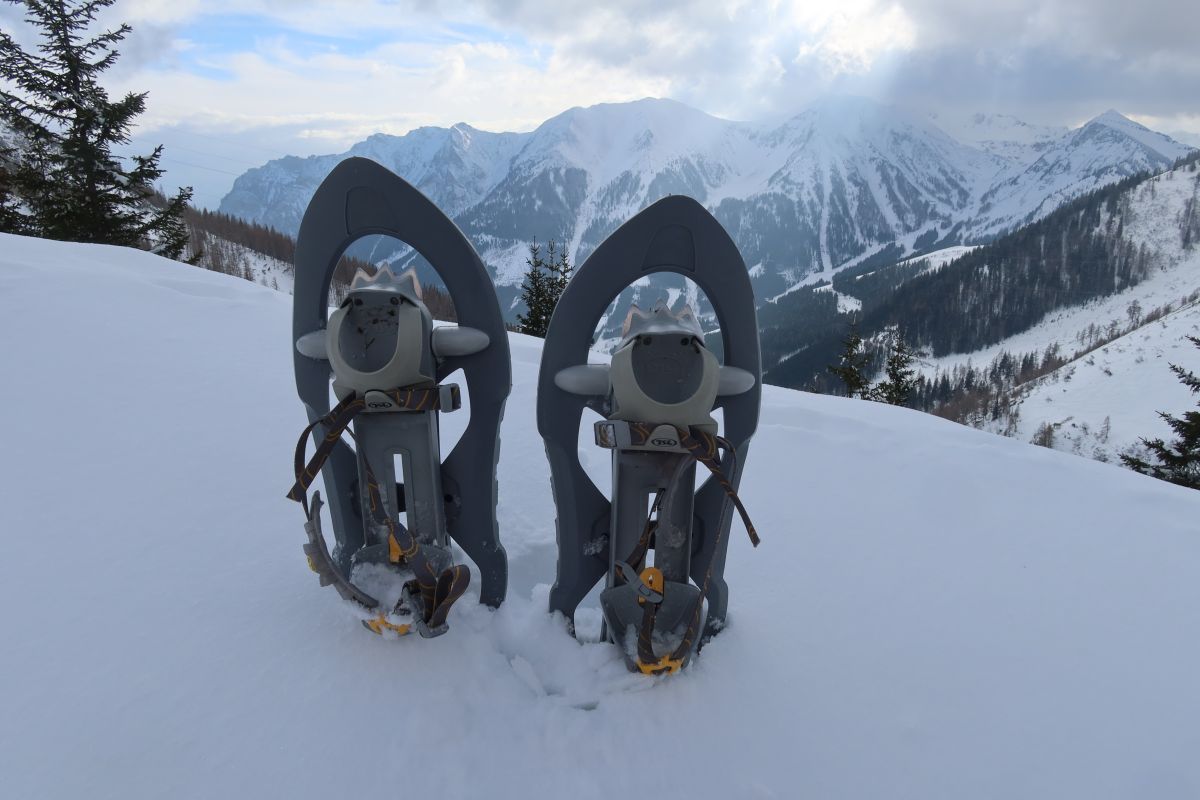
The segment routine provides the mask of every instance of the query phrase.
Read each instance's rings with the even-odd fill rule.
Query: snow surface
[[[303,413],[292,389],[289,297],[256,285],[129,250],[0,236],[0,286],[9,307],[3,319],[6,438],[0,517],[9,565],[0,592],[0,769],[7,798],[378,797],[436,792],[442,797],[607,797],[624,790],[703,798],[1156,798],[1200,795],[1200,649],[1193,620],[1200,605],[1200,493],[887,405],[766,388],[761,427],[747,464],[742,496],[765,541],[753,552],[736,522],[729,557],[730,625],[681,676],[654,680],[628,674],[611,645],[576,643],[544,608],[554,560],[553,506],[533,406],[539,342],[513,335],[514,385],[503,430],[499,514],[513,570],[508,603],[495,613],[463,599],[442,639],[389,641],[365,633],[330,589],[321,589],[303,561],[300,509],[284,499]],[[589,467],[603,473],[604,454],[588,449]]]

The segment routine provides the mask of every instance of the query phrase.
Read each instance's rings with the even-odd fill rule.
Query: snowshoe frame
[[[455,306],[459,324],[485,332],[489,345],[477,353],[444,357],[437,363],[435,379],[439,383],[459,368],[464,372],[470,404],[470,420],[462,437],[441,463],[441,497],[431,501],[443,504],[446,534],[461,546],[480,571],[480,602],[496,607],[506,598],[507,558],[499,539],[496,516],[499,428],[512,381],[507,333],[492,282],[475,249],[452,221],[416,188],[376,162],[356,157],[341,161],[319,186],[304,215],[296,245],[292,335],[296,388],[311,424],[330,412],[330,361],[303,354],[296,345],[304,336],[326,329],[329,311],[329,290],[338,261],[350,244],[373,233],[394,237],[415,249],[441,277]],[[338,441],[322,468],[336,543],[330,562],[347,583],[354,555],[369,541],[361,506],[357,456],[348,444]],[[311,435],[319,445],[326,431],[318,424]]]
[[[578,437],[584,407],[591,407],[605,417],[604,402],[561,389],[554,380],[562,370],[587,363],[596,323],[621,290],[651,272],[673,272],[693,280],[706,294],[715,311],[721,334],[723,364],[744,370],[754,377],[753,387],[741,393],[719,396],[713,408],[723,408],[723,434],[734,450],[721,458],[720,466],[731,487],[736,489],[759,415],[761,396],[761,363],[754,295],[747,270],[737,247],[718,221],[694,199],[671,195],[643,210],[610,235],[576,271],[560,300],[549,326],[539,372],[537,421],[549,461],[557,515],[558,571],[549,598],[549,610],[564,613],[574,630],[574,612],[590,590],[603,578],[612,587],[617,561],[626,557],[619,542],[638,539],[638,532],[611,532],[612,503],[586,474],[578,458]],[[725,624],[729,591],[723,575],[733,510],[724,488],[713,475],[694,493],[688,573],[698,587],[708,578],[706,638]],[[645,520],[644,504],[638,518]],[[619,491],[615,475],[613,492]]]

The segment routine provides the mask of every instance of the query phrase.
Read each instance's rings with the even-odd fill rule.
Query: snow
[[[837,309],[838,313],[847,313],[862,311],[862,301],[852,296],[837,291],[833,289],[832,284],[816,288],[815,292],[830,292],[837,296]]]
[[[495,613],[463,599],[442,639],[387,641],[368,634],[304,566],[299,508],[284,499],[296,437],[304,421],[291,376],[290,298],[260,286],[129,250],[0,236],[0,288],[10,303],[3,319],[6,439],[0,512],[9,566],[0,591],[0,766],[6,797],[373,797],[432,792],[448,797],[612,796],[615,786],[688,797],[1190,797],[1200,792],[1200,649],[1189,610],[1200,607],[1200,493],[890,406],[768,387],[741,494],[765,542],[753,552],[736,522],[729,556],[730,624],[683,674],[663,680],[629,675],[611,645],[575,642],[544,608],[555,557],[548,472],[533,418],[539,342],[512,335],[514,386],[503,429],[499,514],[513,570],[508,603]],[[602,474],[607,459],[592,447],[588,467]]]
[[[975,249],[978,246],[953,246],[933,251],[899,262],[901,264],[906,264],[916,261],[923,260],[928,262],[928,266],[921,274],[938,271],[943,267]]]

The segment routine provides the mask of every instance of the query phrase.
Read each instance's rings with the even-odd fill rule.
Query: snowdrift
[[[444,797],[610,796],[632,790],[671,796],[856,798],[1179,797],[1200,795],[1200,493],[893,407],[769,388],[741,493],[765,541],[753,552],[735,520],[729,561],[731,624],[680,677],[654,680],[628,674],[611,645],[576,643],[544,608],[554,562],[553,506],[532,402],[540,344],[514,335],[514,387],[502,433],[500,529],[513,565],[509,601],[495,613],[463,599],[451,616],[451,634],[435,640],[386,641],[362,631],[332,590],[320,588],[304,564],[300,511],[286,500],[293,444],[305,421],[292,389],[289,296],[132,250],[0,236],[5,436],[0,517],[8,566],[0,588],[0,769],[8,797],[378,797],[430,791]],[[598,475],[607,469],[606,451],[585,450]]]

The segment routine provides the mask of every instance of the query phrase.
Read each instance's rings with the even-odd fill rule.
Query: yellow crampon
[[[656,662],[652,663],[646,663],[639,657],[636,663],[639,670],[642,674],[655,676],[660,675],[667,675],[674,674],[680,671],[683,667],[684,659],[675,659],[668,655],[663,657]]]
[[[375,617],[371,619],[362,621],[364,627],[379,635],[384,635],[385,631],[395,634],[397,637],[404,636],[410,633],[411,629],[411,624],[396,624],[389,621],[386,613],[381,612]]]

